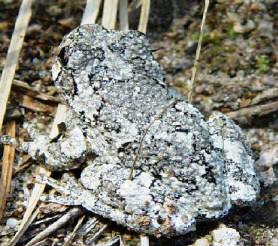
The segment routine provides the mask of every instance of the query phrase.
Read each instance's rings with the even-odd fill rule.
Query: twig
[[[123,235],[120,235],[120,246],[127,246],[126,240],[125,239]]]
[[[118,5],[118,0],[105,0],[104,3],[102,18],[102,26],[108,29],[115,29],[117,13]]]
[[[85,215],[80,218],[79,219],[73,231],[70,235],[66,242],[62,245],[65,246],[69,246],[72,244],[70,244],[72,240],[73,240],[76,234],[76,232],[80,227],[82,223],[86,216]]]
[[[40,112],[51,113],[55,112],[57,105],[57,103],[51,103],[34,98],[27,95],[21,94],[17,95],[16,96],[16,101],[18,101],[19,105],[23,107],[36,112]]]
[[[87,24],[91,24],[95,23],[99,12],[101,1],[102,0],[87,0],[86,6],[84,12],[81,23],[81,25]]]
[[[128,12],[131,12],[139,8],[142,4],[142,0],[132,0],[130,4],[128,6]]]
[[[142,5],[142,0],[135,0],[131,1],[131,2],[128,7],[128,12],[131,12],[137,9],[138,8]]]
[[[15,90],[22,92],[27,95],[43,101],[47,101],[57,103],[61,102],[62,101],[58,98],[57,97],[48,95],[39,91],[31,86],[25,82],[17,80],[14,80],[12,85],[12,89]]]
[[[149,246],[150,245],[149,242],[149,237],[145,235],[140,235],[140,245],[143,246]]]
[[[37,222],[31,223],[33,224],[29,227],[36,227],[42,224],[46,224],[54,221],[60,218],[61,217],[63,216],[60,214],[56,214],[56,215],[49,217],[39,220],[35,221]]]
[[[46,239],[45,239],[41,241],[32,245],[33,246],[39,246],[46,245],[46,243],[44,243],[48,240]],[[54,242],[53,244],[52,242],[51,246],[55,246]]]
[[[11,184],[13,164],[15,155],[15,146],[9,145],[5,145],[4,147],[4,151],[2,161],[2,169],[0,185],[0,220],[2,219],[5,210],[7,197],[9,193]],[[16,131],[16,125],[15,121],[12,121],[7,123],[7,128],[6,133],[13,138],[15,137]]]
[[[37,216],[39,212],[40,207],[39,207],[32,213],[34,214],[30,214],[30,216],[23,224],[24,218],[23,219],[21,225],[20,223],[20,227],[17,233],[16,234],[9,243],[9,244],[7,245],[12,246],[16,245],[19,240],[24,233],[28,228],[29,226],[34,220]]]
[[[108,246],[119,245],[117,244],[121,243],[121,239],[120,236],[117,236],[113,238],[112,239],[105,242],[99,243],[94,246]]]
[[[150,0],[142,0],[142,3],[140,17],[138,28],[139,31],[145,33],[146,33],[147,29],[148,20],[149,16],[150,8]]]
[[[105,230],[108,226],[106,223],[102,228],[99,229],[99,231],[97,231],[93,237],[89,240],[88,244],[90,245],[94,243]]]
[[[15,26],[9,47],[7,56],[4,68],[1,76],[0,85],[0,131],[2,128],[2,126],[6,109],[7,103],[11,88],[15,73],[16,67],[18,62],[19,54],[21,50],[23,43],[28,24],[30,20],[31,14],[31,8],[33,0],[23,0],[20,8],[18,16],[16,20]]]
[[[89,217],[87,221],[78,232],[78,234],[82,236],[87,235],[94,227],[95,229],[95,227],[98,222],[96,218],[95,217],[91,218],[93,217]]]
[[[150,5],[150,0],[142,0],[141,12],[139,26],[138,25],[138,30],[144,33],[146,33],[148,20]],[[147,133],[152,125],[157,119],[160,116],[166,111],[168,107],[164,109],[154,118],[154,119],[145,130],[141,139],[140,142],[139,146],[138,151],[134,160],[132,164],[131,170],[128,179],[131,180],[132,180],[135,167],[137,161],[138,161],[141,151],[143,143],[143,141]],[[169,106],[170,107],[172,104],[169,105]]]
[[[120,0],[119,6],[120,18],[120,29],[126,31],[129,29],[128,16],[128,1],[126,0]]]
[[[278,88],[271,88],[266,90],[265,90],[252,99],[251,104],[253,105],[268,101],[273,100],[278,98]]]
[[[273,112],[278,111],[278,101],[274,101],[266,104],[252,106],[245,108],[239,109],[239,110],[227,113],[226,115],[233,119],[242,124],[245,124],[251,121],[255,116],[259,117]]]
[[[44,230],[35,236],[30,242],[26,244],[26,246],[30,246],[36,243],[41,241],[51,234],[56,231],[67,223],[71,220],[76,218],[80,216],[82,213],[81,209],[79,208],[73,208],[70,210],[64,215],[55,222],[48,227]]]
[[[52,128],[49,135],[51,140],[52,139],[55,138],[59,133],[58,125],[64,121],[65,119],[67,108],[65,105],[59,104],[57,108],[56,114],[53,123]]]
[[[196,76],[197,70],[198,65],[200,56],[202,42],[205,22],[208,9],[209,5],[209,0],[205,0],[205,6],[204,8],[202,20],[200,29],[200,33],[198,41],[198,44],[195,57],[194,64],[192,70],[192,74],[191,79],[188,84],[188,88],[189,90],[188,95],[188,99],[190,103],[192,103],[193,95],[194,84]]]

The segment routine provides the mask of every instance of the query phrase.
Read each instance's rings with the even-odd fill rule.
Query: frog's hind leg
[[[221,113],[217,112],[211,116],[208,122],[210,126],[210,132],[214,147],[219,149],[223,152],[223,156],[225,160],[225,164],[224,171],[226,183],[232,204],[243,205],[255,200],[259,190],[259,186],[254,167],[254,161],[252,157],[252,152],[248,144],[245,136],[241,129],[229,118]]]

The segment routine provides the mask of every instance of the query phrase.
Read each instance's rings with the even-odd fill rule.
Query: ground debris
[[[219,110],[226,113],[239,110],[244,107],[272,102],[278,98],[266,95],[277,90],[277,76],[278,72],[276,48],[277,44],[277,0],[261,1],[232,0],[224,1],[218,0],[211,4],[208,14],[203,47],[200,60],[201,64],[195,90],[194,103],[205,115],[209,115],[213,110]],[[199,1],[192,1],[167,0],[163,1],[152,1],[150,17],[148,28],[148,34],[152,39],[153,52],[165,70],[167,79],[185,94],[188,92],[185,83],[190,77],[198,36],[202,11],[202,6]],[[27,81],[29,85],[44,94],[56,97],[50,72],[52,57],[55,52],[55,48],[61,41],[63,36],[79,25],[85,1],[77,1],[52,0],[48,1],[35,1],[34,16],[28,29],[26,38],[16,74],[16,80]],[[22,156],[17,153],[14,168],[19,171],[14,173],[11,189],[11,193],[8,199],[6,212],[0,226],[0,244],[5,245],[15,233],[14,229],[6,226],[7,219],[14,218],[20,222],[25,211],[33,184],[33,174],[36,167],[32,161],[21,167]],[[245,232],[240,225],[248,227],[246,245],[277,245],[277,227],[273,219],[274,210],[261,217],[272,218],[271,222],[267,220],[255,222],[257,215],[245,210],[239,210],[227,219],[232,227],[237,229],[242,236]],[[246,133],[258,160],[262,160],[260,153],[267,153],[278,143],[277,134],[277,113],[271,112],[270,114],[257,117],[248,125],[243,127]],[[48,113],[36,112],[23,108],[11,98],[11,106],[7,113],[7,121],[16,120],[19,139],[28,138],[22,123],[35,120],[41,131],[45,131],[52,120]],[[21,2],[17,0],[0,1],[1,16],[0,21],[0,64],[2,69],[8,47],[18,8]],[[156,243],[160,245],[187,245],[196,239],[201,237],[199,228],[196,234],[169,241],[161,241],[151,238],[151,243]],[[115,237],[115,232],[126,233],[124,237],[130,245],[139,244],[138,236],[129,232],[124,232],[116,226],[103,233],[107,241]],[[48,237],[43,245],[60,244],[69,232],[73,232],[73,224]],[[263,199],[264,204],[274,203],[268,194],[276,190],[275,182],[262,191],[266,194]],[[255,26],[243,33],[238,33],[234,28],[235,24],[247,25],[249,18]],[[130,28],[136,29],[138,23],[132,19],[138,15],[138,10],[132,8],[130,18],[131,24]],[[243,220],[246,214],[254,218],[251,222]],[[50,212],[49,219],[53,216],[54,207],[45,210]],[[269,207],[263,204],[261,211],[268,211]],[[277,166],[273,165],[273,173],[277,172]],[[267,172],[272,168],[262,167]],[[132,1],[136,3],[141,1]]]

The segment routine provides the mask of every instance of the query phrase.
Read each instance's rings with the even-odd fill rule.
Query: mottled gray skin
[[[29,147],[29,152],[34,158],[42,160],[49,169],[56,170],[69,170],[82,165],[83,169],[79,181],[69,175],[62,183],[42,176],[42,181],[56,188],[63,196],[46,198],[51,201],[72,205],[80,205],[93,212],[118,223],[132,230],[149,234],[170,236],[184,234],[194,229],[196,221],[217,218],[226,214],[233,204],[242,205],[247,204],[255,200],[259,187],[253,166],[252,154],[240,129],[232,121],[221,114],[216,114],[207,122],[202,114],[185,100],[183,96],[165,83],[162,69],[154,59],[148,42],[144,35],[136,31],[121,32],[107,30],[97,25],[85,25],[79,27],[66,36],[59,48],[59,53],[52,71],[56,85],[60,88],[68,108],[64,130],[59,137],[50,142],[47,136],[34,136],[35,140]]]

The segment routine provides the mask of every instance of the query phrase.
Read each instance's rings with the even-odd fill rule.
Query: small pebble
[[[9,218],[6,222],[6,226],[12,229],[14,229],[17,225],[19,221],[17,219],[13,218]]]

